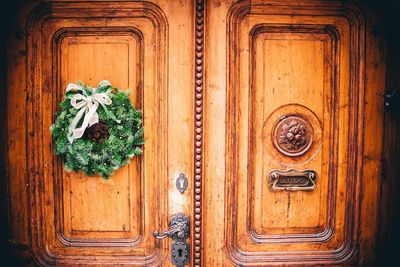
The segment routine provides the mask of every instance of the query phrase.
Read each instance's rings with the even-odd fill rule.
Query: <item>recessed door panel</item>
[[[323,160],[330,157],[330,140],[333,140],[335,132],[331,122],[335,123],[333,112],[335,108],[333,83],[335,66],[332,62],[338,52],[332,49],[335,45],[334,32],[325,32],[319,27],[298,27],[292,30],[284,26],[262,25],[254,28],[251,49],[251,81],[249,121],[249,137],[252,142],[249,148],[250,174],[249,172],[251,192],[249,196],[250,202],[251,229],[254,235],[259,237],[274,234],[286,233],[291,234],[320,234],[325,231],[332,232],[329,228],[328,199],[329,182],[328,173],[328,166],[323,166]],[[271,170],[313,170],[317,175],[315,188],[310,193],[299,190],[289,191],[290,181],[286,178],[287,184],[280,193],[272,189],[269,177]],[[315,103],[325,103],[328,105],[315,105]]]
[[[42,170],[43,188],[39,197],[41,210],[33,220],[43,221],[43,232],[38,231],[43,240],[35,240],[41,248],[44,242],[52,255],[60,255],[56,260],[68,262],[67,254],[85,260],[80,250],[85,246],[92,255],[108,255],[104,247],[113,246],[114,251],[133,258],[131,262],[161,261],[166,250],[157,247],[151,235],[168,211],[164,201],[168,199],[162,178],[167,175],[166,163],[163,157],[154,151],[167,152],[165,145],[155,138],[161,136],[167,141],[165,120],[167,99],[165,69],[165,35],[159,35],[167,30],[166,19],[157,6],[150,4],[144,6],[138,3],[129,6],[134,13],[128,18],[115,18],[105,24],[100,21],[90,17],[91,13],[89,6],[78,6],[76,11],[67,19],[60,17],[72,7],[54,4],[54,8],[47,16],[52,15],[52,19],[47,19],[42,23],[31,20],[28,55],[36,55],[39,60],[28,62],[34,80],[30,81],[33,88],[42,88],[42,94],[35,96],[42,101],[34,101],[32,108],[37,120],[31,120],[33,132],[39,129],[49,129],[53,119],[53,115],[68,83],[80,80],[87,84],[96,85],[100,80],[108,79],[119,88],[132,88],[131,98],[136,107],[143,110],[143,122],[147,130],[145,135],[146,145],[142,156],[116,172],[112,179],[105,181],[98,177],[88,177],[81,173],[67,173],[63,168],[61,160],[54,156],[51,149],[52,139],[49,131],[43,131],[41,141],[34,137],[31,142],[39,147],[36,153],[41,152],[44,157],[45,166],[38,160],[38,169]],[[153,205],[159,207],[157,215],[149,217]],[[152,15],[142,16],[144,10],[152,10]],[[83,18],[73,18],[74,14],[81,14]],[[34,90],[33,95],[39,94],[40,90]],[[162,105],[155,105],[161,101]]]
[[[82,173],[68,173],[61,166],[58,168],[60,172],[63,198],[60,202],[61,224],[63,235],[67,238],[125,238],[133,240],[141,238],[140,232],[143,216],[141,205],[142,192],[141,187],[141,165],[145,163],[145,155],[140,159],[134,158],[130,164],[117,171],[110,180],[89,179]],[[98,31],[89,28],[84,31],[75,28],[67,30],[60,41],[58,59],[61,79],[61,83],[59,95],[63,95],[63,90],[69,82],[80,80],[86,84],[94,84],[104,79],[113,81],[113,85],[122,88],[132,88],[130,97],[136,108],[142,109],[143,103],[141,98],[144,93],[140,86],[143,74],[143,39],[140,32],[136,30],[118,32],[118,29],[105,29]],[[106,33],[113,33],[111,36]]]

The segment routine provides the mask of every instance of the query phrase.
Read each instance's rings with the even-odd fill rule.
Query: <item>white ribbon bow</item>
[[[86,129],[94,124],[99,122],[99,116],[98,118],[97,108],[101,105],[109,116],[117,122],[120,123],[110,111],[108,111],[105,105],[111,105],[112,101],[106,93],[97,93],[96,90],[93,90],[91,95],[87,96],[78,93],[72,98],[70,103],[75,109],[79,110],[74,118],[71,123],[68,130],[68,141],[72,144],[74,140],[82,137]],[[66,91],[80,91],[84,93],[82,86],[78,84],[71,83],[67,85]],[[111,85],[108,81],[105,80],[100,82],[99,88]],[[80,127],[76,128],[81,119],[84,115],[83,121]]]

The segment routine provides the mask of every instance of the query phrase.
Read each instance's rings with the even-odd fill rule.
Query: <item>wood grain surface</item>
[[[385,31],[384,16],[373,4],[362,1],[285,0],[105,1],[37,1],[15,4],[13,19],[3,23],[7,28],[3,42],[6,59],[0,66],[0,83],[7,97],[0,102],[3,141],[0,145],[2,174],[1,187],[1,222],[9,226],[0,233],[6,239],[4,251],[11,253],[18,266],[95,266],[171,266],[170,240],[156,241],[152,235],[154,230],[167,231],[170,216],[182,211],[191,219],[191,266],[387,266],[396,253],[398,197],[399,123],[394,115],[384,113],[382,97],[386,89],[398,86],[399,59],[394,34]],[[108,181],[64,171],[61,160],[53,154],[53,144],[49,128],[67,84],[78,80],[94,86],[105,78],[120,89],[131,88],[131,102],[144,112],[145,142],[143,155],[115,173]],[[315,188],[310,191],[288,190],[272,191],[268,175],[275,170],[285,173],[301,173],[310,169],[317,174]],[[282,127],[286,118],[299,118],[306,130],[296,137],[310,142],[306,147],[301,143],[290,143],[286,151],[278,146],[293,140]],[[189,189],[181,195],[175,187],[175,179],[183,172],[189,179]]]

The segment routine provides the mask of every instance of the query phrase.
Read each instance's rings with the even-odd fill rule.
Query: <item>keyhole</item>
[[[176,187],[182,195],[184,193],[187,188],[188,184],[187,177],[182,173],[181,173],[178,178],[177,178],[175,183]]]
[[[180,257],[182,257],[183,251],[182,249],[178,249],[179,258]]]

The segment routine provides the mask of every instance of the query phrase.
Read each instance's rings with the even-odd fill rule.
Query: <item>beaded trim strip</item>
[[[203,81],[204,37],[204,0],[196,0],[196,10],[195,33],[195,127],[194,168],[195,177],[194,186],[194,234],[193,238],[194,246],[194,254],[193,265],[196,267],[200,267],[202,262],[201,248],[202,246],[202,165],[203,143],[202,123],[203,121]]]

